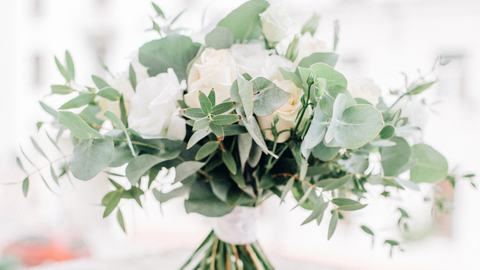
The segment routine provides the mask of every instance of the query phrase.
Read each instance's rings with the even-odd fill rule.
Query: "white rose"
[[[272,3],[264,12],[260,14],[260,18],[262,26],[263,32],[267,40],[272,43],[276,43],[280,42],[283,38],[287,36],[288,34],[289,27],[293,24],[292,20],[288,17],[286,8],[281,5],[276,3]]]
[[[280,67],[292,68],[292,62],[281,56],[273,54],[274,50],[267,50],[263,49],[261,44],[255,43],[250,44],[234,44],[231,48],[231,53],[237,65],[238,71],[240,74],[247,73],[253,78],[260,77],[264,77],[271,81],[276,80],[284,80],[279,70]]]
[[[154,77],[149,78],[137,85],[136,92],[131,101],[131,110],[128,119],[129,126],[134,130],[143,135],[152,136],[162,136],[170,139],[179,140],[183,140],[186,134],[185,120],[181,118],[178,111],[177,100],[181,99],[183,91],[173,70],[169,68],[167,73],[161,73]]]
[[[294,66],[297,67],[300,62],[303,58],[307,57],[314,53],[321,52],[325,52],[329,51],[327,47],[325,42],[316,38],[312,37],[311,33],[307,31],[300,39],[298,45],[298,53],[296,58],[294,62]]]
[[[236,69],[234,60],[229,51],[225,49],[217,50],[211,48],[207,48],[193,65],[188,76],[188,93],[184,96],[186,104],[190,107],[200,107],[198,96],[198,92],[201,91],[208,95],[211,89],[214,88],[216,95],[216,102],[220,103],[226,99],[230,98],[230,88],[236,77]]]
[[[273,135],[270,129],[273,122],[274,117],[278,114],[279,120],[276,126],[278,132],[285,130],[289,130],[295,126],[295,120],[298,113],[302,106],[301,99],[303,95],[303,90],[297,87],[293,82],[289,80],[285,80],[280,82],[275,80],[274,82],[278,87],[287,92],[291,94],[291,95],[287,102],[278,109],[272,114],[268,116],[263,117],[257,116],[258,121],[261,129],[264,131],[266,139],[273,141],[274,139]],[[290,136],[290,132],[283,132],[278,136],[277,142],[281,143],[286,141]]]
[[[381,90],[374,84],[373,80],[364,78],[352,78],[348,80],[348,84],[347,89],[351,94],[353,98],[361,98],[368,101],[374,106],[378,104],[378,100],[381,95]]]

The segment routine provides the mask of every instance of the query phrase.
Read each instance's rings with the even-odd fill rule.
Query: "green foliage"
[[[301,67],[305,68],[309,68],[313,65],[317,63],[323,63],[331,67],[335,67],[336,64],[338,60],[339,55],[335,53],[330,53],[316,52],[306,57],[301,60],[298,66]]]
[[[267,116],[271,114],[287,102],[291,95],[275,85],[275,84],[264,78],[260,77],[252,80],[253,86],[253,92],[255,93],[253,96],[253,112],[258,116]],[[246,113],[247,116],[250,114]],[[244,100],[242,98],[242,103]],[[292,72],[292,76],[294,75]],[[245,109],[246,112],[248,111]]]
[[[410,172],[410,180],[415,183],[435,183],[445,179],[448,173],[448,164],[446,159],[441,154],[431,147],[425,144],[417,144],[412,147],[412,159],[418,159],[418,161],[415,165]]]
[[[336,211],[334,211],[331,218],[329,225],[328,232],[327,240],[330,240],[334,233],[336,229],[338,223],[339,213]]]
[[[59,109],[61,110],[65,110],[70,109],[81,107],[88,104],[94,100],[95,96],[95,94],[91,93],[81,93],[76,97],[62,105]]]
[[[313,36],[315,33],[319,24],[321,17],[320,15],[314,12],[311,17],[302,28],[301,33],[303,35],[308,32]]]
[[[77,115],[71,112],[65,111],[60,111],[59,114],[59,123],[69,129],[76,138],[83,140],[88,140],[92,138],[99,138],[103,140],[104,136],[93,129],[82,119]]]
[[[409,162],[411,157],[411,149],[409,145],[406,140],[400,137],[394,137],[390,140],[396,143],[396,145],[391,147],[383,147],[380,149],[381,157],[381,161],[383,169],[385,176],[394,176],[398,175],[397,173],[401,168],[403,166]]]
[[[203,181],[196,181],[192,186],[188,200],[185,200],[185,208],[188,214],[194,212],[209,217],[215,217],[222,216],[232,211],[234,209],[228,207],[227,203],[221,200],[213,193],[211,188],[209,184]]]
[[[142,46],[139,51],[139,60],[142,65],[149,68],[148,72],[150,76],[155,76],[160,73],[167,72],[167,68],[172,68],[177,76],[179,81],[186,79],[187,75],[186,71],[189,63],[196,55],[200,45],[193,43],[189,37],[173,34],[175,35],[170,35],[161,39],[152,41]]]
[[[248,1],[233,11],[218,23],[217,27],[225,27],[230,29],[233,34],[234,42],[241,43],[246,40],[257,39],[262,39],[262,35],[263,36],[259,14],[265,11],[269,5],[268,1],[260,0],[256,0],[252,1]]]
[[[73,175],[78,179],[86,181],[91,179],[94,177],[110,164],[114,155],[114,144],[112,138],[106,135],[103,139],[99,139],[83,140],[75,146],[72,157],[69,162],[69,168]]]
[[[233,45],[234,41],[234,37],[232,32],[229,28],[223,27],[217,27],[205,36],[205,42],[207,47],[211,47],[217,50],[222,49],[227,49],[231,47]]]

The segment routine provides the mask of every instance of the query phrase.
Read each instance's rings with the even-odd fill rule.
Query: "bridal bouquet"
[[[418,189],[417,183],[435,183],[447,179],[454,183],[455,176],[449,175],[446,159],[429,145],[408,140],[411,134],[421,135],[420,128],[412,125],[414,119],[405,115],[401,106],[436,82],[421,78],[390,94],[393,101],[388,105],[372,81],[365,79],[348,80],[335,67],[338,57],[334,51],[338,40],[336,30],[332,50],[314,36],[319,20],[319,15],[313,15],[298,34],[288,32],[292,22],[283,7],[263,0],[250,0],[223,18],[204,38],[198,34],[187,36],[185,30],[171,28],[174,21],[168,22],[159,6],[154,5],[158,20],[154,20],[153,29],[162,37],[143,45],[132,59],[128,71],[117,77],[103,79],[92,75],[94,86],[80,86],[75,80],[74,63],[67,51],[64,65],[55,57],[58,69],[66,80],[65,84],[52,86],[52,94],[73,97],[56,110],[41,102],[42,107],[54,117],[53,125],[58,131],[56,136],[49,136],[51,143],[66,157],[50,163],[51,177],[58,183],[59,177],[72,175],[77,179],[86,181],[103,172],[109,174],[114,190],[103,196],[104,218],[115,212],[120,225],[125,230],[122,212],[118,207],[120,200],[134,200],[141,206],[141,197],[152,192],[161,204],[175,197],[183,197],[186,211],[217,218],[213,230],[184,267],[198,269],[273,269],[256,241],[254,230],[255,209],[271,196],[277,196],[283,201],[290,191],[301,206],[311,212],[302,225],[314,221],[319,225],[325,217],[329,219],[328,240],[333,236],[338,221],[346,211],[358,211],[368,206],[361,201],[374,185],[383,187],[383,196],[388,197],[391,192],[407,188]],[[153,183],[161,180],[163,168],[174,168],[173,189],[158,189]],[[69,135],[74,146],[72,153],[66,153],[57,141]],[[23,182],[23,193],[27,196],[30,180],[28,176]],[[400,245],[396,240],[385,240],[392,248]],[[47,156],[34,140],[34,146],[42,156]],[[366,233],[375,235],[371,229],[361,226]],[[119,168],[114,174],[108,168]],[[402,217],[409,216],[401,209]],[[121,178],[129,181],[114,181]]]

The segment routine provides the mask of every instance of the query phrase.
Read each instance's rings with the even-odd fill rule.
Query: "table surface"
[[[137,269],[146,270],[156,270],[160,269],[165,270],[178,270],[191,254],[191,251],[183,250],[179,250],[175,251],[170,251],[161,253],[157,255],[152,254],[139,257],[125,258],[125,257],[114,260],[87,258],[63,262],[46,264],[28,269],[29,270],[133,270]],[[296,261],[274,256],[270,256],[271,263],[275,266],[276,270],[290,270],[294,269],[309,270],[335,270],[317,265]]]

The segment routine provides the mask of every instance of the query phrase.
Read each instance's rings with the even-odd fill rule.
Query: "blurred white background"
[[[5,185],[20,182],[26,176],[16,167],[15,157],[20,155],[20,144],[29,155],[36,156],[28,135],[37,133],[36,122],[51,120],[38,104],[40,98],[56,109],[60,104],[48,96],[51,84],[62,84],[63,80],[55,67],[53,55],[63,59],[64,50],[69,50],[75,62],[78,83],[92,85],[91,74],[107,77],[97,58],[103,59],[114,75],[127,70],[130,55],[147,41],[158,38],[158,33],[144,31],[152,27],[150,16],[156,15],[149,0],[0,0],[0,184],[0,212],[0,250],[16,240],[32,236],[47,236],[56,239],[81,239],[93,259],[104,260],[151,257],[172,250],[193,250],[211,230],[211,221],[196,214],[186,215],[181,200],[175,200],[163,205],[163,217],[153,196],[146,197],[145,211],[132,203],[122,205],[128,233],[125,237],[113,216],[102,220],[103,208],[98,206],[110,187],[104,175],[87,182],[63,180],[53,195],[37,175],[32,176],[28,199],[23,198],[20,185]],[[314,11],[323,15],[317,35],[333,47],[333,22],[338,19],[340,23],[340,41],[337,51],[340,55],[338,69],[349,74],[371,78],[386,92],[403,85],[402,71],[415,79],[418,68],[425,73],[431,68],[436,57],[442,55],[452,62],[436,71],[440,82],[421,98],[426,98],[425,114],[429,121],[424,131],[425,141],[446,156],[451,170],[458,165],[457,174],[480,173],[478,135],[480,131],[479,111],[480,97],[480,37],[480,0],[323,0],[285,1],[297,26],[301,27]],[[326,221],[319,228],[313,223],[300,227],[308,212],[300,209],[290,210],[294,205],[293,198],[279,207],[279,199],[273,198],[261,209],[258,227],[258,237],[267,254],[274,258],[284,258],[335,269],[480,269],[480,193],[462,180],[452,192],[447,184],[441,186],[454,202],[454,211],[446,217],[432,217],[429,202],[423,202],[423,196],[430,196],[429,190],[422,188],[422,192],[405,192],[394,196],[404,198],[404,202],[382,200],[379,195],[370,197],[371,205],[361,212],[350,214],[351,219],[341,222],[333,238],[326,242]],[[205,24],[215,23],[245,1],[183,0],[172,1],[156,0],[168,18],[187,8],[176,24],[191,28],[195,32],[202,31],[202,13],[205,9]],[[398,231],[386,229],[395,226],[399,212],[392,214],[399,205],[409,211],[411,232],[406,242]],[[393,258],[388,258],[389,247],[382,242],[386,237],[404,242],[405,253],[395,252]],[[367,225],[379,235],[372,249],[370,238],[360,230],[359,225]],[[44,140],[45,127],[34,137],[40,141]],[[34,162],[40,167],[47,163],[39,156]],[[304,269],[286,265],[276,265],[281,269]],[[177,265],[186,259],[180,255]],[[440,225],[432,225],[434,219]]]

